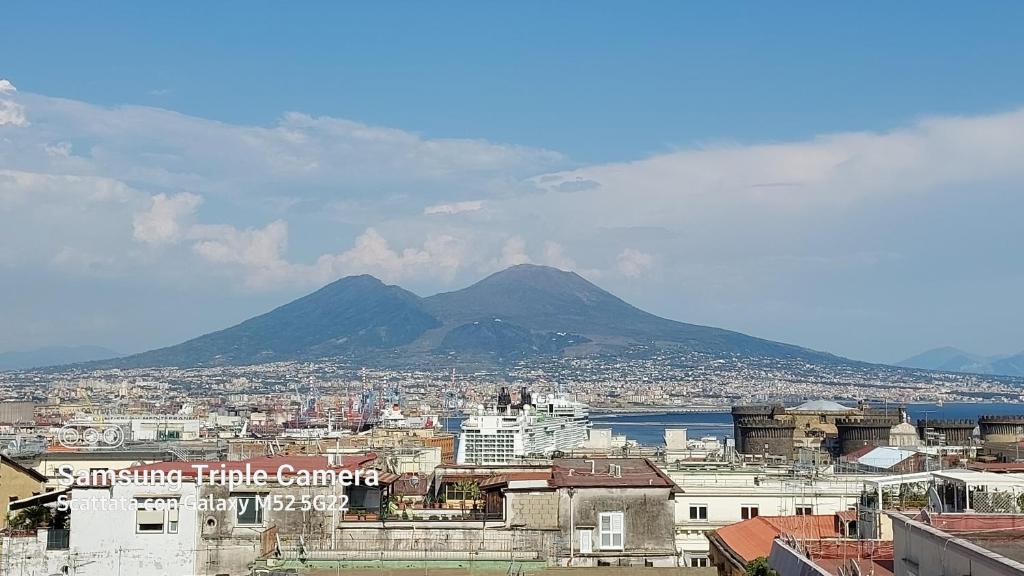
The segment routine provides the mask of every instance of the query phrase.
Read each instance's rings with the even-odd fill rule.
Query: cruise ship
[[[481,406],[462,423],[456,460],[458,464],[494,465],[514,463],[528,457],[549,457],[557,451],[568,452],[582,445],[587,439],[590,427],[588,406],[561,395],[554,394],[540,398],[537,403],[524,388],[520,393],[520,403],[513,405],[508,391],[503,388],[495,404],[486,408]]]

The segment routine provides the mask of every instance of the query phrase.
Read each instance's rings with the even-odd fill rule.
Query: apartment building
[[[701,567],[710,565],[707,533],[725,526],[760,516],[795,516],[830,515],[855,509],[863,489],[866,476],[856,475],[839,475],[809,472],[798,472],[789,468],[754,468],[709,464],[700,468],[670,469],[665,472],[683,491],[675,496],[675,542],[680,555],[680,565],[692,567]]]

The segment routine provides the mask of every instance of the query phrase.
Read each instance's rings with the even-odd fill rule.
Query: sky
[[[369,273],[423,295],[459,288],[508,265],[530,262],[573,270],[639,307],[676,320],[718,326],[869,361],[894,362],[929,348],[950,345],[986,355],[1024,351],[1024,161],[1024,40],[1022,3],[708,3],[571,2],[205,3],[66,2],[5,4],[0,45],[0,351],[90,343],[129,353],[170,344],[239,322],[345,275]]]

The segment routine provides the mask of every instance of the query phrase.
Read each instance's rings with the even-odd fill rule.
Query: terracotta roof
[[[836,528],[835,515],[806,515],[802,516],[760,516],[721,528],[712,534],[736,555],[748,562],[760,557],[766,557],[770,554],[773,540],[782,533],[801,539],[820,539],[841,537]]]
[[[210,470],[239,471],[244,473],[247,469],[254,473],[261,470],[274,479],[283,466],[291,467],[281,476],[288,477],[302,472],[354,470],[361,469],[376,459],[376,454],[346,455],[340,465],[330,465],[327,456],[268,456],[235,461],[206,460],[202,461],[168,461],[133,467],[133,471],[147,471],[180,472],[183,478],[195,478],[200,471],[207,477]]]
[[[972,462],[967,465],[967,468],[971,470],[994,472],[1024,472],[1024,462]]]
[[[876,448],[876,446],[872,444],[866,444],[860,447],[855,450],[848,453],[842,456],[843,461],[853,462],[857,461],[859,458],[866,455]]]
[[[841,520],[845,522],[858,521],[858,512],[855,510],[845,510],[843,511],[836,512],[836,516]]]
[[[553,459],[551,485],[557,487],[601,487],[605,488],[624,487],[652,487],[669,488],[674,492],[683,492],[664,472],[646,458],[608,458],[580,459]]]

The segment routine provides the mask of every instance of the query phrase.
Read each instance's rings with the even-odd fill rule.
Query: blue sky
[[[895,361],[932,346],[955,345],[984,354],[1024,350],[1019,215],[1024,91],[1021,3],[799,3],[367,3],[35,3],[6,5],[0,43],[0,125],[0,225],[0,273],[12,279],[0,293],[12,306],[0,328],[0,350],[55,344],[98,344],[129,352],[166,344],[243,319],[341,275],[367,271],[425,294],[457,287],[511,262],[530,261],[573,268],[639,306],[676,319],[722,326],[867,360]]]
[[[104,104],[149,104],[228,122],[266,125],[286,110],[357,119],[369,124],[399,127],[434,137],[473,137],[560,150],[581,163],[631,159],[711,140],[788,140],[826,132],[887,129],[927,115],[989,112],[1017,106],[1024,86],[1019,69],[1024,39],[1019,32],[1024,6],[1013,2],[856,3],[823,7],[820,2],[748,3],[644,2],[626,6],[620,2],[492,2],[306,3],[284,6],[276,2],[156,3],[60,3],[59,18],[52,4],[25,2],[4,8],[8,22],[0,41],[4,73],[25,90]]]

